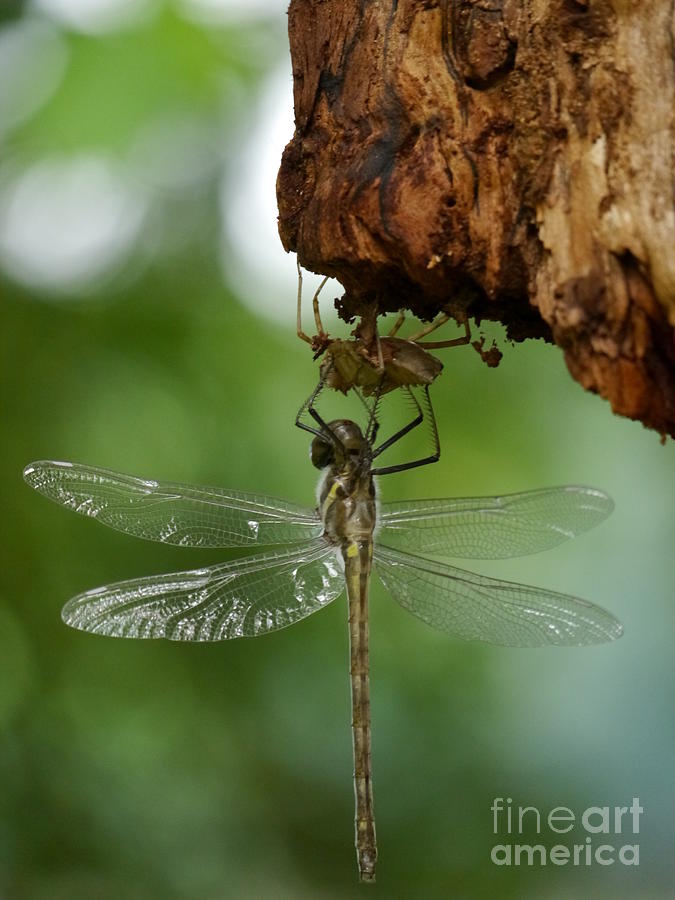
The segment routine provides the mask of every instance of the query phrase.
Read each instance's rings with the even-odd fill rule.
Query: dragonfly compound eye
[[[321,437],[315,437],[312,441],[310,447],[310,459],[314,467],[321,469],[334,464],[335,460],[335,448],[331,442]]]

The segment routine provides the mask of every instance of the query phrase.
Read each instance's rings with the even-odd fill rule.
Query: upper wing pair
[[[86,592],[68,602],[63,611],[64,620],[75,627],[99,633],[131,637],[165,637],[182,640],[218,640],[260,634],[291,624],[319,609],[341,593],[344,581],[332,548],[319,539],[323,528],[315,511],[262,496],[187,485],[142,480],[103,469],[66,463],[40,462],[29,465],[23,474],[29,484],[55,501],[117,529],[141,537],[184,546],[223,547],[282,544],[296,546],[286,552],[266,554],[194,571],[136,579]],[[400,604],[432,626],[464,638],[507,644],[582,644],[614,639],[622,632],[619,623],[603,609],[566,595],[491,579],[404,552],[402,548],[447,556],[494,558],[538,552],[592,527],[609,514],[613,502],[599,490],[566,486],[500,497],[398,502],[382,506],[376,561],[381,580]]]
[[[58,503],[120,531],[145,539],[187,547],[213,548],[263,546],[298,543],[318,537],[322,532],[321,524],[313,511],[291,503],[253,494],[177,483],[146,480],[97,467],[63,462],[39,461],[24,468],[24,478],[31,487]]]
[[[63,462],[42,461],[30,464],[23,472],[27,483],[52,500],[118,530],[145,539],[189,547],[217,548],[278,545],[299,543],[320,536],[323,528],[315,511],[288,502],[254,494],[137,478],[96,467]],[[382,503],[378,539],[389,547],[450,557],[492,559],[525,555],[550,548],[597,525],[612,512],[613,502],[606,494],[592,487],[565,486],[494,497],[439,499]]]

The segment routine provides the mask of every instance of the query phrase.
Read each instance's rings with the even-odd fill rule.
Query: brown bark
[[[345,287],[344,315],[406,308],[426,319],[445,308],[460,322],[467,316],[503,322],[512,340],[544,336],[562,348],[571,374],[585,387],[609,399],[615,411],[663,432],[675,433],[675,230],[672,193],[672,138],[674,126],[673,1],[664,0],[290,0],[289,28],[294,77],[296,132],[284,153],[278,183],[281,240],[309,269],[337,276]]]

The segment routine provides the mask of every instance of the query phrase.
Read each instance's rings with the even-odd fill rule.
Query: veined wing
[[[284,501],[254,494],[177,483],[146,480],[96,467],[65,462],[40,461],[29,464],[23,472],[26,482],[48,498],[83,515],[89,516],[117,530],[142,538],[180,546],[209,548],[263,546],[307,541],[322,534],[321,522],[313,511]]]
[[[608,611],[581,599],[548,590],[485,577],[442,563],[376,545],[375,553],[376,571],[387,589],[401,606],[431,626],[461,638],[511,646],[574,645],[601,643],[618,638],[622,633],[622,625]]]
[[[614,505],[610,497],[598,489],[578,486],[563,486],[493,497],[442,499],[382,503],[378,539],[387,546],[451,557],[493,559],[525,555],[548,549],[597,525],[609,515]]]
[[[108,636],[131,638],[164,638],[191,642],[224,640],[259,635],[286,627],[322,608],[338,596],[344,588],[344,576],[337,562],[334,550],[321,540],[315,540],[302,547],[284,552],[263,554],[205,568],[120,582],[85,592],[68,601],[62,612],[63,622],[77,629]]]

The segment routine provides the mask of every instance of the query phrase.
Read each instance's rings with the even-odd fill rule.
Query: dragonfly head
[[[360,428],[355,422],[345,419],[338,419],[327,424],[331,435],[321,435],[314,438],[310,447],[310,459],[316,468],[322,469],[328,466],[337,467],[340,471],[357,468],[369,454],[369,445]]]

